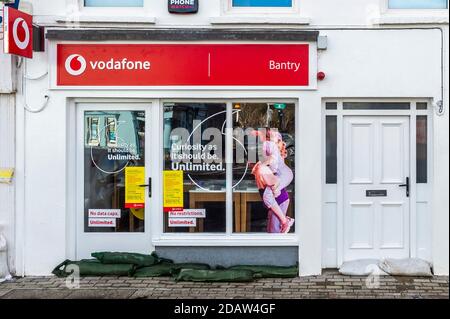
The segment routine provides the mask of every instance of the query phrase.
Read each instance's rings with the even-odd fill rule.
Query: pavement
[[[248,283],[211,283],[175,282],[170,277],[144,278],[116,277],[80,277],[79,288],[71,289],[67,287],[65,278],[49,277],[32,277],[16,278],[8,282],[0,283],[0,299],[149,299],[264,299],[301,299],[308,298],[321,299],[325,298],[392,299],[449,299],[449,276],[421,277],[400,277],[382,276],[374,283],[367,286],[367,277],[351,276],[342,276],[335,270],[327,270],[320,276],[303,277],[283,279],[261,279]]]

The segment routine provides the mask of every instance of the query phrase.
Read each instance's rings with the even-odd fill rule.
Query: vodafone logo
[[[68,73],[73,76],[78,76],[85,72],[87,65],[85,58],[78,54],[72,54],[66,59],[65,64],[65,68]]]
[[[89,67],[89,70],[97,71],[114,70],[150,70],[151,66],[150,61],[132,61],[125,58],[120,59],[116,60],[117,59],[112,58],[108,60],[99,60],[87,61],[84,57],[79,54],[71,54],[66,58],[65,63],[65,68],[68,73],[73,76],[79,76],[85,72],[87,67]]]
[[[13,24],[12,31],[14,41],[17,47],[22,50],[25,50],[28,46],[30,42],[30,34],[29,27],[26,21],[22,18],[17,18],[14,22]]]

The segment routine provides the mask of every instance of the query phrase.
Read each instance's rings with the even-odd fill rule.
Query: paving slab
[[[69,292],[69,294],[64,298],[69,299],[128,299],[137,291],[134,289],[110,289],[106,290],[92,289],[74,289]]]
[[[16,278],[12,281],[0,284],[0,299],[5,298],[12,299],[21,298],[44,299],[51,298],[100,299],[181,298],[223,298],[227,299],[250,298],[347,298],[401,298],[414,299],[449,298],[449,277],[445,276],[428,278],[412,277],[393,277],[383,276],[379,278],[379,287],[375,288],[366,286],[366,278],[360,277],[343,276],[334,271],[325,271],[323,275],[307,277],[282,279],[272,279],[266,278],[247,283],[213,283],[175,282],[169,277],[150,278],[110,277],[87,277],[80,279],[80,288],[71,290],[66,287],[64,279],[52,277],[34,277]]]
[[[5,299],[63,299],[69,295],[70,291],[66,290],[48,289],[14,289],[9,292],[3,296],[0,296],[0,298]]]

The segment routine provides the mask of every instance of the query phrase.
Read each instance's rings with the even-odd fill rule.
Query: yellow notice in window
[[[4,183],[9,184],[12,182],[12,178],[14,174],[14,169],[12,168],[0,168],[0,183]]]
[[[125,167],[125,208],[144,208],[145,204],[145,188],[140,186],[141,185],[145,184],[145,167]]]
[[[178,210],[183,208],[184,204],[183,189],[183,171],[169,171],[167,170],[163,172],[163,185],[164,197],[163,201],[164,211]]]

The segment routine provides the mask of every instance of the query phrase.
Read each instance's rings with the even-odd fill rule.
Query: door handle
[[[406,196],[409,197],[410,189],[410,178],[408,177],[406,177],[406,183],[404,184],[400,184],[399,187],[406,187]]]
[[[148,195],[151,199],[152,195],[152,180],[150,177],[148,180],[148,184],[137,185],[140,187],[148,187]]]

